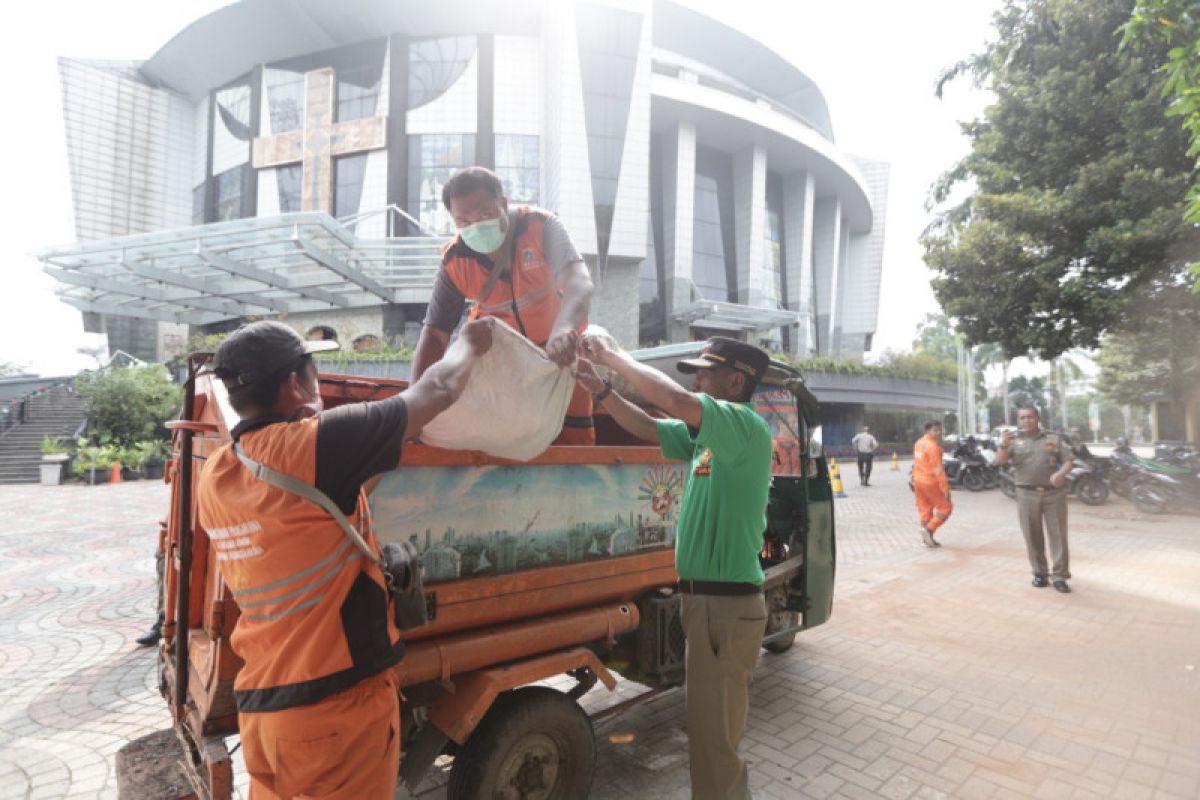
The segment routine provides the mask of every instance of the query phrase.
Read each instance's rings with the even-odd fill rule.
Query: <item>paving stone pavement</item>
[[[756,798],[1197,798],[1200,786],[1200,520],[1176,516],[1145,517],[1120,500],[1093,509],[1071,501],[1072,595],[1031,587],[1013,504],[997,492],[955,493],[956,508],[937,551],[920,548],[905,473],[888,471],[885,463],[868,489],[851,476],[837,508],[839,573],[832,621],[801,635],[789,653],[762,657],[754,678],[749,729],[744,745]],[[114,753],[126,742],[168,725],[169,717],[156,689],[154,653],[133,643],[153,617],[153,546],[168,494],[163,484],[141,482],[97,487],[0,486],[0,798],[114,797]],[[676,689],[597,724],[598,763],[592,797],[601,800],[689,797],[682,693]],[[597,688],[583,699],[592,711],[639,693],[640,687],[622,682],[615,697]],[[444,797],[445,763],[416,793],[423,799]]]

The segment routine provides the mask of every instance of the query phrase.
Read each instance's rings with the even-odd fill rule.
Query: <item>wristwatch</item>
[[[613,391],[613,383],[607,378],[602,379],[604,387],[601,392],[594,394],[593,398],[595,403],[602,403]]]

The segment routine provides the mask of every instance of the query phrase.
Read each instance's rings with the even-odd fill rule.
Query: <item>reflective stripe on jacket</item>
[[[245,663],[235,680],[235,698],[240,712],[263,712],[316,702],[400,662],[404,651],[390,613],[384,579],[378,566],[364,558],[329,514],[313,503],[261,481],[238,461],[230,443],[214,452],[204,467],[198,489],[199,521],[212,546],[210,552],[241,611],[230,644]],[[318,417],[299,422],[273,424],[245,432],[239,440],[250,458],[309,484],[315,484]],[[365,497],[361,490],[352,522],[373,549],[378,550]]]
[[[470,312],[470,318],[490,316],[504,321],[538,346],[545,346],[561,307],[562,292],[558,285],[554,266],[547,262],[543,247],[544,227],[547,212],[521,206],[510,217],[510,224],[514,226],[513,234],[506,245],[509,249],[510,275],[495,279],[487,298],[480,296],[487,287],[489,275],[494,266],[490,258],[472,250],[457,236],[443,248],[443,268],[461,294],[475,303]],[[578,328],[582,334],[586,322]]]
[[[913,483],[927,486],[936,486],[944,493],[949,491],[948,483],[943,464],[943,451],[939,442],[933,436],[925,435],[914,444],[913,461]]]

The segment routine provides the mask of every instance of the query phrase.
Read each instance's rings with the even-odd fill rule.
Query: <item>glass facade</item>
[[[454,172],[475,162],[474,146],[476,138],[472,135],[456,134],[425,134],[409,136],[410,207],[416,208],[418,219],[426,226],[440,234],[451,235],[456,230],[452,219],[442,202],[442,187]]]
[[[502,181],[505,194],[511,202],[534,205],[539,202],[540,173],[539,169],[540,157],[539,153],[540,139],[535,135],[513,134],[496,134],[495,139],[495,171]]]
[[[335,190],[334,195],[334,216],[340,218],[352,216],[359,212],[363,185],[366,172],[368,153],[358,153],[337,158],[334,163]]]
[[[216,202],[216,221],[225,221],[243,218],[243,192],[250,169],[249,164],[244,164],[225,171],[215,176]]]
[[[268,66],[264,71],[264,77],[268,99],[268,109],[270,124],[270,133],[277,134],[300,130],[303,128],[304,97],[304,73],[298,69],[282,69]]]
[[[206,185],[202,183],[192,189],[192,206],[191,221],[193,225],[205,224]]]
[[[643,19],[639,13],[579,3],[576,7],[577,32],[584,99],[584,108],[595,210],[599,257],[603,261],[607,254],[624,145]]]
[[[697,150],[693,215],[693,281],[701,299],[736,302],[737,296],[736,258],[734,248],[733,196],[732,191],[732,159],[727,153],[701,146]]]
[[[282,213],[297,212],[302,210],[302,193],[301,189],[302,173],[302,164],[291,164],[276,169],[277,187],[280,211]]]
[[[455,84],[467,69],[476,52],[477,47],[476,36],[456,36],[418,40],[410,43],[408,57],[408,110],[417,109],[440,97]]]

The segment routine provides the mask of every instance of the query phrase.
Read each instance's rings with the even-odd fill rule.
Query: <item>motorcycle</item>
[[[1069,492],[1079,497],[1082,502],[1089,505],[1101,505],[1107,501],[1110,491],[1107,481],[1111,461],[1105,458],[1094,456],[1083,443],[1072,447],[1073,457],[1073,466],[1066,479],[1065,486]]]
[[[1144,477],[1132,490],[1132,498],[1138,510],[1144,513],[1156,514],[1167,512],[1200,514],[1200,477],[1189,470],[1171,475],[1161,472],[1148,472]]]
[[[950,486],[960,486],[971,491],[979,491],[996,486],[995,469],[979,451],[973,437],[969,437],[956,447],[952,455],[943,455],[943,466]]]
[[[1108,459],[1094,456],[1083,445],[1072,448],[1074,463],[1066,478],[1064,486],[1068,493],[1077,495],[1083,503],[1090,505],[1099,505],[1105,503],[1109,495],[1109,487],[1107,480],[1110,467]],[[1011,462],[998,468],[997,478],[1000,489],[1010,499],[1016,499],[1017,490]]]
[[[1186,488],[1196,476],[1196,471],[1193,467],[1140,457],[1133,453],[1125,439],[1119,439],[1110,461],[1109,483],[1113,491],[1122,496],[1136,501],[1137,490],[1144,482],[1160,483],[1159,491],[1147,494],[1143,501],[1149,508],[1156,504],[1150,497],[1158,496],[1167,491],[1174,492],[1170,481],[1176,481],[1181,487]],[[1161,476],[1172,480],[1166,481],[1158,481]]]

